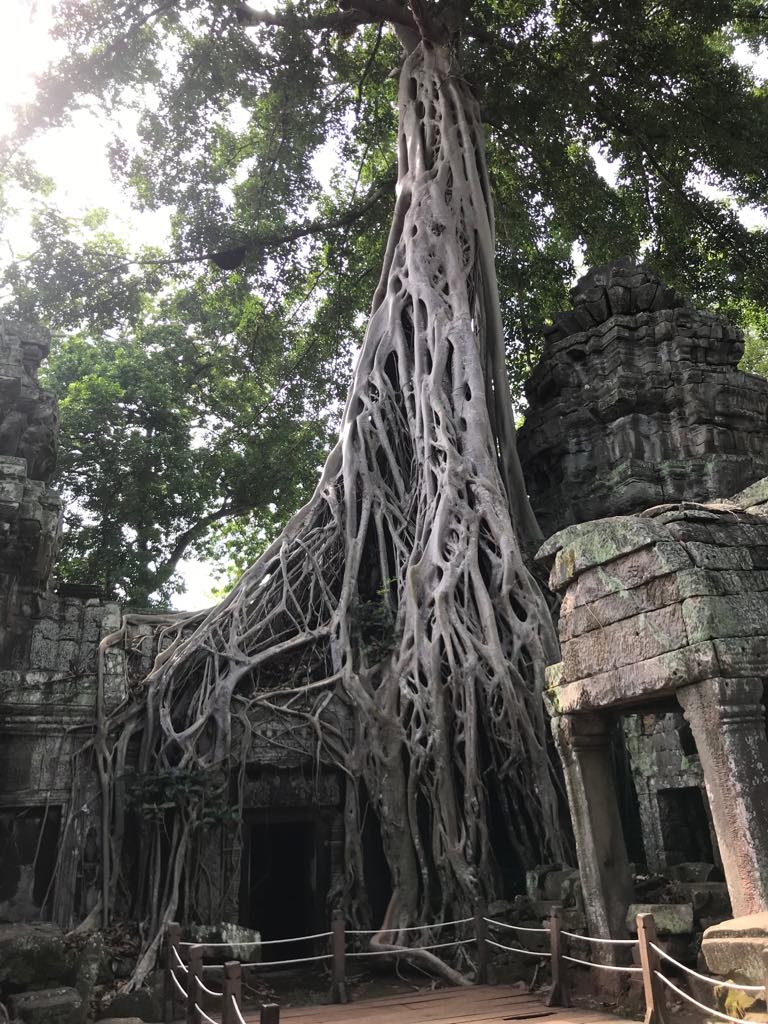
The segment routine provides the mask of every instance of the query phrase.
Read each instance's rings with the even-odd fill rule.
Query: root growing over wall
[[[366,799],[377,815],[394,891],[380,942],[399,946],[403,927],[467,914],[475,900],[499,894],[490,832],[489,791],[511,847],[524,866],[561,857],[557,801],[546,745],[547,728],[541,696],[545,663],[557,660],[555,635],[545,601],[525,566],[521,549],[534,545],[538,536],[517,461],[494,265],[494,228],[479,109],[444,48],[422,42],[406,58],[400,78],[399,178],[393,223],[367,333],[356,367],[340,433],[313,497],[219,606],[177,633],[138,692],[105,722],[98,741],[111,839],[104,888],[105,906],[114,899],[119,884],[124,813],[120,784],[130,745],[140,740],[138,771],[164,766],[242,776],[259,706],[314,730],[318,761],[340,768],[346,778],[345,878],[335,897],[361,925],[368,919],[361,849],[361,810]],[[192,823],[179,810],[140,894],[152,935],[175,915],[192,841]],[[341,728],[330,710],[337,701],[351,708],[352,731]]]

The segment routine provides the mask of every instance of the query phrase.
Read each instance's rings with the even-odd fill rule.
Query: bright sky
[[[168,236],[168,213],[142,213],[132,209],[125,196],[111,181],[105,148],[115,126],[103,122],[91,111],[79,111],[67,127],[50,132],[34,141],[27,150],[41,171],[57,181],[56,201],[62,211],[73,215],[97,207],[109,208],[112,226],[118,234],[132,236],[141,242],[164,246]],[[33,99],[35,91],[34,77],[62,53],[61,46],[47,36],[55,0],[1,0],[3,31],[0,35],[0,136],[13,127],[13,107]],[[207,564],[186,561],[180,567],[187,585],[187,593],[178,599],[177,608],[198,608],[211,603],[211,574]],[[24,217],[11,223],[0,247],[0,262],[23,252],[26,242]],[[739,59],[752,66],[759,77],[768,79],[768,49],[756,57],[744,46],[738,53]],[[595,146],[593,153],[599,172],[614,185],[619,170]],[[759,211],[744,208],[739,215],[747,227],[766,221]],[[130,139],[132,125],[126,121],[121,130]],[[717,195],[716,190],[701,186],[708,195]],[[327,161],[321,155],[320,165]]]

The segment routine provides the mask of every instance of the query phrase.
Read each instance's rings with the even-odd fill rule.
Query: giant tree
[[[361,0],[340,11],[306,3],[270,13],[224,3],[126,4],[117,22],[114,7],[63,5],[74,17],[63,23],[87,89],[103,89],[111,73],[124,87],[157,67],[158,24],[175,39],[160,100],[145,119],[146,140],[156,145],[133,159],[115,150],[145,201],[176,200],[182,259],[226,250],[232,266],[250,255],[274,274],[269,248],[320,236],[333,239],[323,255],[347,270],[360,239],[344,237],[355,218],[381,212],[390,163],[380,141],[390,132],[397,152],[396,199],[365,336],[355,367],[337,441],[313,495],[215,610],[181,623],[141,688],[111,718],[98,721],[96,746],[106,817],[122,827],[121,782],[131,741],[139,739],[139,768],[218,771],[223,779],[247,758],[254,714],[261,706],[316,728],[318,757],[346,776],[346,875],[341,896],[357,920],[366,916],[359,824],[364,800],[376,813],[393,884],[381,938],[396,945],[410,923],[466,912],[476,897],[497,892],[493,850],[504,843],[523,864],[558,856],[562,844],[541,699],[544,665],[557,654],[549,611],[525,561],[539,539],[515,452],[502,312],[525,309],[527,284],[515,255],[538,253],[532,223],[564,263],[573,225],[596,257],[634,248],[643,238],[705,293],[708,278],[691,257],[698,250],[715,249],[707,270],[724,281],[738,259],[745,289],[761,293],[755,257],[765,237],[747,239],[735,216],[700,197],[688,176],[701,167],[746,201],[765,205],[763,95],[730,57],[729,31],[759,37],[759,4],[621,5],[530,3],[395,3]],[[287,196],[324,204],[308,185],[307,152],[319,142],[318,126],[339,136],[360,165],[349,214],[322,208],[314,221],[297,222]],[[156,928],[176,910],[179,880],[194,837],[192,814],[179,813],[150,893],[139,895]],[[234,184],[234,202],[222,200],[223,169],[239,163],[235,136],[221,123],[220,110],[238,94],[247,108],[250,84],[258,113],[244,142],[252,171]],[[586,143],[607,142],[624,161],[625,182],[613,191],[596,176]],[[508,200],[499,260],[506,272],[500,294],[495,264],[496,232],[487,156],[491,151],[497,192]],[[120,851],[104,828],[104,906],[113,896]],[[380,72],[394,60],[394,36],[401,47],[395,123]],[[352,710],[352,733],[337,728],[329,708],[338,703]],[[346,115],[367,105],[369,120],[347,135]],[[264,215],[255,226],[237,220],[255,207]],[[260,25],[257,48],[243,26]]]

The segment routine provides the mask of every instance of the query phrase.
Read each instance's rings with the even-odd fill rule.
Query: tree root
[[[143,685],[111,716],[101,714],[96,739],[106,837],[111,837],[103,887],[112,905],[123,860],[125,808],[121,784],[132,758],[137,770],[203,770],[235,789],[242,810],[244,773],[264,710],[288,723],[302,746],[311,735],[316,766],[339,770],[345,779],[345,872],[333,895],[361,927],[369,922],[360,827],[366,807],[376,814],[395,895],[375,945],[418,960],[457,984],[462,976],[435,957],[385,941],[409,925],[470,913],[476,899],[503,895],[494,846],[502,844],[523,868],[563,854],[542,696],[545,664],[557,659],[556,639],[547,606],[521,554],[538,537],[516,457],[495,278],[493,220],[479,109],[444,48],[421,42],[405,59],[399,85],[400,121],[397,198],[383,269],[343,417],[341,434],[312,497],[221,604],[176,629]],[[135,978],[142,977],[156,948],[158,931],[176,911],[183,874],[188,917],[195,913],[194,853],[203,841],[194,803],[180,803],[148,859],[134,905],[154,933]]]

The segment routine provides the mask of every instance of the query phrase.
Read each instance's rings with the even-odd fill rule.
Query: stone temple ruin
[[[695,930],[728,916],[725,894],[713,879],[722,870],[734,915],[768,910],[768,738],[766,734],[766,682],[768,665],[768,381],[736,369],[744,348],[741,334],[718,316],[693,309],[645,268],[622,262],[592,271],[573,289],[574,312],[556,318],[528,387],[530,409],[520,436],[520,452],[536,513],[552,534],[537,556],[550,568],[549,588],[561,597],[559,628],[562,661],[548,670],[547,702],[565,774],[587,917],[592,934],[622,936],[638,905],[627,842],[633,843],[632,858],[676,881],[680,908],[677,931]]]
[[[573,309],[556,317],[527,388],[529,406],[518,444],[534,509],[548,539],[538,554],[559,603],[560,663],[549,668],[546,700],[565,777],[578,855],[578,874],[561,865],[528,867],[528,892],[509,904],[536,921],[553,903],[565,901],[595,935],[625,936],[638,907],[661,902],[666,930],[685,944],[724,918],[768,911],[768,747],[765,682],[768,671],[768,381],[736,368],[744,348],[740,332],[717,315],[695,310],[647,268],[621,261],[588,273],[572,291]],[[0,924],[49,918],[69,927],[96,905],[98,869],[97,820],[94,814],[90,860],[78,864],[56,851],[71,789],[71,756],[93,723],[99,644],[126,621],[137,643],[107,653],[103,700],[114,707],[151,654],[150,628],[117,604],[53,578],[61,522],[59,498],[49,486],[56,458],[56,408],[35,377],[49,344],[38,330],[0,321]],[[243,827],[237,849],[214,838],[210,847],[208,920],[240,922],[277,938],[275,894],[293,893],[288,912],[283,898],[279,925],[287,936],[311,932],[327,922],[327,898],[339,873],[344,836],[342,788],[334,772],[316,769],[311,748],[287,750],[280,744],[279,724],[265,713],[249,764]],[[383,891],[371,897],[386,905],[386,873],[373,831],[365,853]],[[712,970],[725,970],[713,952]]]

